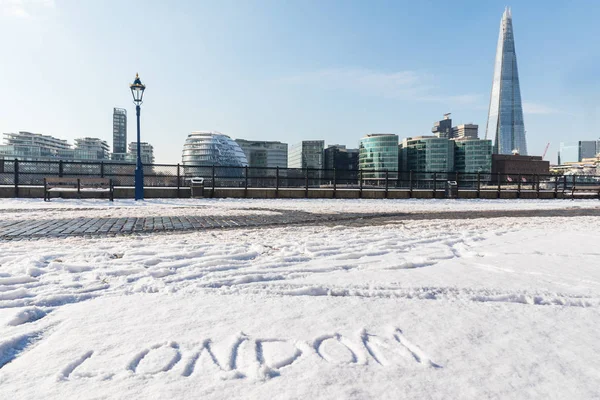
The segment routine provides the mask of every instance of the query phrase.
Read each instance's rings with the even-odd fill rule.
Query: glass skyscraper
[[[527,155],[527,151],[519,80],[512,22],[511,10],[507,7],[501,19],[499,38],[496,55],[489,111],[485,138],[494,140],[494,154],[510,154],[515,151],[522,155]]]

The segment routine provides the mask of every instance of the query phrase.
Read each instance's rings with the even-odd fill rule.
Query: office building
[[[403,171],[428,172],[454,172],[454,141],[446,138],[442,138],[431,136],[419,136],[414,138],[410,137],[405,139],[399,144],[400,160],[400,169]]]
[[[454,144],[454,168],[455,172],[464,173],[476,173],[481,172],[490,173],[492,166],[492,150],[493,146],[491,140],[467,139],[459,139],[453,140]]]
[[[113,160],[122,161],[126,160],[127,156],[127,110],[120,108],[113,108],[113,151],[112,158]]]
[[[452,133],[450,138],[455,139],[478,139],[478,125],[474,124],[463,124],[452,128]]]
[[[240,139],[236,139],[235,141],[240,147],[246,156],[249,167],[276,168],[276,167],[287,168],[288,162],[288,144],[277,141],[255,141]]]
[[[104,140],[97,138],[84,137],[86,138],[81,138],[75,139],[75,143],[74,158],[80,160],[106,160],[110,159],[110,154],[109,147],[108,143]]]
[[[528,155],[527,149],[519,80],[512,21],[511,9],[506,8],[501,20],[499,38],[497,48],[489,110],[485,138],[494,140],[494,154],[511,154],[515,151],[522,155]]]
[[[443,120],[437,121],[432,128],[432,132],[436,137],[441,138],[445,138],[449,139],[452,138],[452,120],[450,117],[451,113],[445,113]]]
[[[140,157],[143,165],[155,164],[154,163],[155,160],[153,152],[153,146],[146,142],[140,142]],[[128,147],[129,152],[127,160],[137,162],[137,142],[131,142]]]
[[[307,141],[303,141],[297,144],[291,145],[288,155],[288,168],[302,168],[323,169],[324,164],[323,160],[324,148],[324,140],[309,140]]]
[[[363,179],[382,179],[386,177],[386,171],[389,178],[397,178],[398,166],[398,135],[392,134],[367,134],[365,137],[361,138],[359,148],[359,168],[362,172]]]
[[[329,145],[324,151],[324,169],[329,170],[358,170],[359,156],[359,149],[347,149],[345,145],[339,145]]]
[[[228,136],[219,132],[213,131],[197,131],[189,134],[184,144],[182,156],[182,161],[185,166],[193,165],[194,166],[221,166],[244,167],[248,165],[247,159],[244,153],[238,144]]]

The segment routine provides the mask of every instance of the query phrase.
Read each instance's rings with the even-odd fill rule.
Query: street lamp
[[[138,74],[136,72],[136,77],[134,81],[130,86],[133,98],[133,101],[136,106],[137,126],[137,158],[135,174],[135,200],[144,200],[144,180],[143,165],[141,159],[140,127],[140,105],[142,104],[142,100],[145,88],[140,79]]]

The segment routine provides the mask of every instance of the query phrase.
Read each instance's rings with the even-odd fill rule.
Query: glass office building
[[[288,144],[275,141],[255,141],[240,139],[236,139],[235,142],[239,145],[246,156],[249,167],[274,168],[278,167],[283,168],[287,168],[288,158]]]
[[[441,138],[429,136],[421,136],[417,137],[404,139],[399,147],[400,151],[400,165],[402,171],[429,172],[454,172],[454,141],[446,138]]]
[[[183,150],[182,159],[184,166],[225,166],[244,167],[248,165],[246,156],[238,144],[228,136],[219,132],[211,131],[197,131],[189,134],[185,142]]]
[[[384,179],[388,170],[388,176],[391,180],[397,178],[398,166],[398,146],[399,140],[398,135],[392,134],[368,134],[360,140],[359,151],[359,170],[364,171],[362,174],[363,179]]]
[[[522,155],[527,155],[527,149],[517,64],[511,10],[507,7],[501,19],[499,38],[496,55],[490,103],[485,138],[494,140],[494,154],[511,154],[515,150]]]
[[[487,173],[491,171],[492,163],[492,140],[487,140],[472,139],[470,140],[454,140],[455,152],[455,171],[462,173],[474,173],[483,172]]]

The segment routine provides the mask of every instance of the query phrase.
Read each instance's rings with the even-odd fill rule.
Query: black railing
[[[410,192],[419,191],[443,192],[449,190],[474,191],[477,198],[483,192],[496,192],[499,198],[501,192],[516,192],[517,197],[526,192],[553,192],[555,198],[560,193],[569,191],[574,187],[600,187],[600,176],[584,175],[521,174],[428,172],[372,170],[339,170],[280,168],[217,166],[194,166],[178,164],[153,164],[144,166],[144,187],[159,187],[184,188],[190,186],[190,179],[194,177],[203,177],[205,189],[236,188],[247,190],[262,188],[306,190],[307,194],[309,189],[331,189],[335,192],[342,190],[372,190],[384,192],[402,190]],[[45,177],[103,177],[112,179],[115,187],[134,187],[135,163],[66,161],[29,161],[0,159],[0,186],[14,186],[15,197],[19,195],[19,187],[30,186],[42,186]]]

